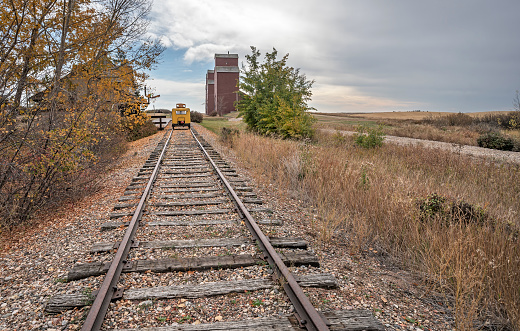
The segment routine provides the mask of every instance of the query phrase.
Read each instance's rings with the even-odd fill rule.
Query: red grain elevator
[[[238,54],[231,54],[215,54],[215,65],[214,70],[208,70],[206,77],[206,114],[210,114],[215,111],[220,116],[224,115],[236,110],[234,104],[238,99],[238,89],[237,85],[239,78]],[[213,96],[213,102],[211,99]]]
[[[210,115],[215,109],[214,88],[214,70],[208,70],[206,76],[206,83],[205,88],[206,92],[205,105],[205,111],[206,115]]]

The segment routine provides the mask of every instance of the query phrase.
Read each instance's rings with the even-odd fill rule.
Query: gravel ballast
[[[107,222],[118,200],[162,137],[163,132],[134,143],[115,169],[106,174],[103,187],[96,193],[72,205],[66,205],[38,216],[38,224],[13,237],[3,239],[0,261],[0,330],[79,330],[88,308],[77,309],[54,315],[44,313],[45,304],[52,295],[96,290],[102,280],[101,276],[68,283],[64,282],[67,273],[77,263],[109,260],[113,252],[89,254],[91,247],[98,242],[114,242],[120,239],[122,231],[99,231],[101,224]],[[309,266],[291,267],[295,274],[332,273],[340,284],[337,289],[304,288],[305,292],[319,310],[365,309],[370,311],[390,330],[452,330],[454,324],[449,310],[441,304],[442,300],[427,292],[409,273],[389,264],[375,248],[352,256],[347,246],[321,242],[309,231],[313,215],[299,202],[283,196],[273,187],[256,182],[225,147],[219,147],[215,136],[198,125],[197,130],[224,156],[242,178],[247,178],[250,186],[260,199],[269,203],[261,206],[271,210],[253,214],[258,219],[280,220],[282,225],[260,225],[265,233],[272,236],[291,236],[305,239],[314,253],[319,257],[321,269]],[[288,314],[293,310],[277,286],[267,289],[245,293],[235,293],[207,298],[155,300],[121,300],[111,304],[113,308],[107,316],[106,328],[130,328],[203,323],[278,316]],[[123,274],[122,281],[126,286],[170,286],[177,283],[198,284],[228,280],[240,280],[266,278],[270,277],[269,268],[259,265],[231,270],[213,270],[202,273],[185,272],[161,274]],[[147,226],[140,229],[141,240],[161,240],[188,239],[199,232],[207,238],[217,238],[233,226],[228,225],[213,225],[206,227],[175,226],[176,232],[171,227]],[[217,256],[231,254],[255,254],[256,246],[244,245],[235,247],[206,247],[193,249],[159,250],[140,249],[132,252],[135,258],[151,257],[156,259],[173,256]],[[243,231],[234,229],[231,237],[248,237]],[[154,215],[146,215],[145,222],[160,219]],[[237,220],[225,214],[217,218]],[[127,221],[128,217],[111,221]],[[226,203],[214,207],[225,208]],[[250,208],[261,207],[251,203]],[[198,194],[211,193],[202,191]]]

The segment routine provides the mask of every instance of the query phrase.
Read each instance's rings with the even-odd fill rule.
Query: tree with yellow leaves
[[[145,37],[150,0],[0,0],[0,38],[3,46],[0,50],[0,232],[30,218],[33,211],[48,202],[74,191],[75,187],[90,182],[95,176],[95,170],[108,161],[115,150],[119,150],[128,126],[134,128],[146,121],[146,117],[139,112],[124,116],[126,110],[143,101],[139,94],[139,87],[146,77],[141,70],[152,68],[164,48],[158,42]]]

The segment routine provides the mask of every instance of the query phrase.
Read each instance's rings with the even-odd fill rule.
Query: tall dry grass
[[[484,160],[475,160],[451,153],[414,147],[405,147],[387,144],[380,148],[368,150],[354,147],[351,140],[340,135],[322,133],[318,138],[318,142],[314,144],[272,139],[244,133],[233,143],[233,148],[243,161],[257,174],[317,208],[320,218],[311,224],[322,240],[330,240],[335,232],[347,232],[351,247],[360,248],[368,244],[375,244],[400,260],[402,264],[424,275],[426,280],[437,290],[442,290],[455,315],[457,328],[461,330],[471,330],[487,320],[503,325],[509,323],[516,329],[520,329],[520,244],[517,231],[520,212],[520,170],[518,166],[491,163]],[[488,220],[482,223],[453,219],[448,222],[435,218],[423,219],[418,206],[420,200],[434,192],[453,200],[484,208]]]

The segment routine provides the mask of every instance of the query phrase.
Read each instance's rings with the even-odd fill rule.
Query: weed
[[[191,111],[190,118],[191,116],[191,121],[197,123],[201,123],[203,120],[203,114],[196,111]]]
[[[142,302],[142,303],[138,305],[138,309],[148,310],[153,304],[152,301],[146,301]]]
[[[508,130],[516,130],[520,128],[520,109],[510,112],[502,113],[491,113],[478,119],[479,123],[487,123],[497,128]]]
[[[384,133],[381,126],[377,128],[370,128],[366,126],[358,126],[356,135],[354,133],[354,140],[355,144],[361,147],[369,149],[371,148],[382,147],[384,138]]]
[[[421,215],[422,219],[428,218],[444,213],[444,206],[447,198],[441,196],[436,193],[432,193],[425,198],[418,200],[418,205]]]
[[[418,322],[414,319],[410,317],[405,317],[405,320],[410,323],[414,324],[418,324]]]
[[[306,139],[304,142],[299,145],[300,149],[299,158],[299,171],[296,178],[300,181],[304,179],[306,175],[311,175],[316,172],[316,168],[314,162],[314,158],[312,152],[310,148],[310,140]]]
[[[175,246],[173,245],[169,246],[166,246],[161,248],[161,250],[165,251],[168,250],[175,250]]]
[[[475,119],[469,115],[459,112],[460,113],[450,114],[435,117],[431,116],[425,119],[424,122],[440,127],[451,126],[469,126],[474,123]]]
[[[370,185],[370,181],[367,173],[367,169],[364,167],[362,167],[361,171],[361,175],[360,184],[362,188],[363,189],[367,191]]]
[[[263,300],[259,299],[255,299],[251,301],[251,306],[257,307],[262,305],[264,304]]]
[[[165,322],[167,319],[167,317],[163,316],[158,316],[156,317],[157,321],[161,322]]]
[[[449,199],[434,193],[427,196],[426,198],[417,200],[420,213],[420,217],[422,221],[436,219],[443,220],[445,224],[450,224],[460,222],[467,224],[469,223],[478,224],[482,224],[486,221],[488,217],[484,209],[478,206],[475,206],[462,200]]]
[[[468,223],[483,224],[488,218],[486,211],[482,207],[473,205],[461,200],[454,202],[451,206],[451,214],[454,220],[458,220],[462,222]]]
[[[515,146],[514,140],[508,137],[505,137],[501,134],[497,132],[490,132],[480,136],[477,140],[478,146],[486,148],[501,150],[508,151],[512,151]]]
[[[84,288],[81,293],[84,295],[88,296],[92,296],[92,289],[90,288]]]
[[[192,317],[189,315],[185,315],[181,317],[179,321],[180,325],[181,324],[185,322],[188,322],[192,320]]]
[[[89,310],[84,310],[86,311],[83,311],[80,318],[78,319],[80,320],[76,320],[74,324],[77,324],[86,320],[87,316],[88,316]]]
[[[92,304],[94,301],[95,297],[92,293],[92,289],[90,288],[84,288],[81,292],[82,294],[86,296],[86,297],[84,300],[84,304],[87,305],[92,305]]]
[[[233,145],[233,141],[239,137],[240,133],[238,129],[224,127],[221,129],[220,136],[220,140],[226,145],[230,147],[234,146]]]
[[[340,147],[346,145],[346,144],[348,140],[347,136],[343,134],[339,131],[336,131],[332,136],[332,141],[335,146]]]

